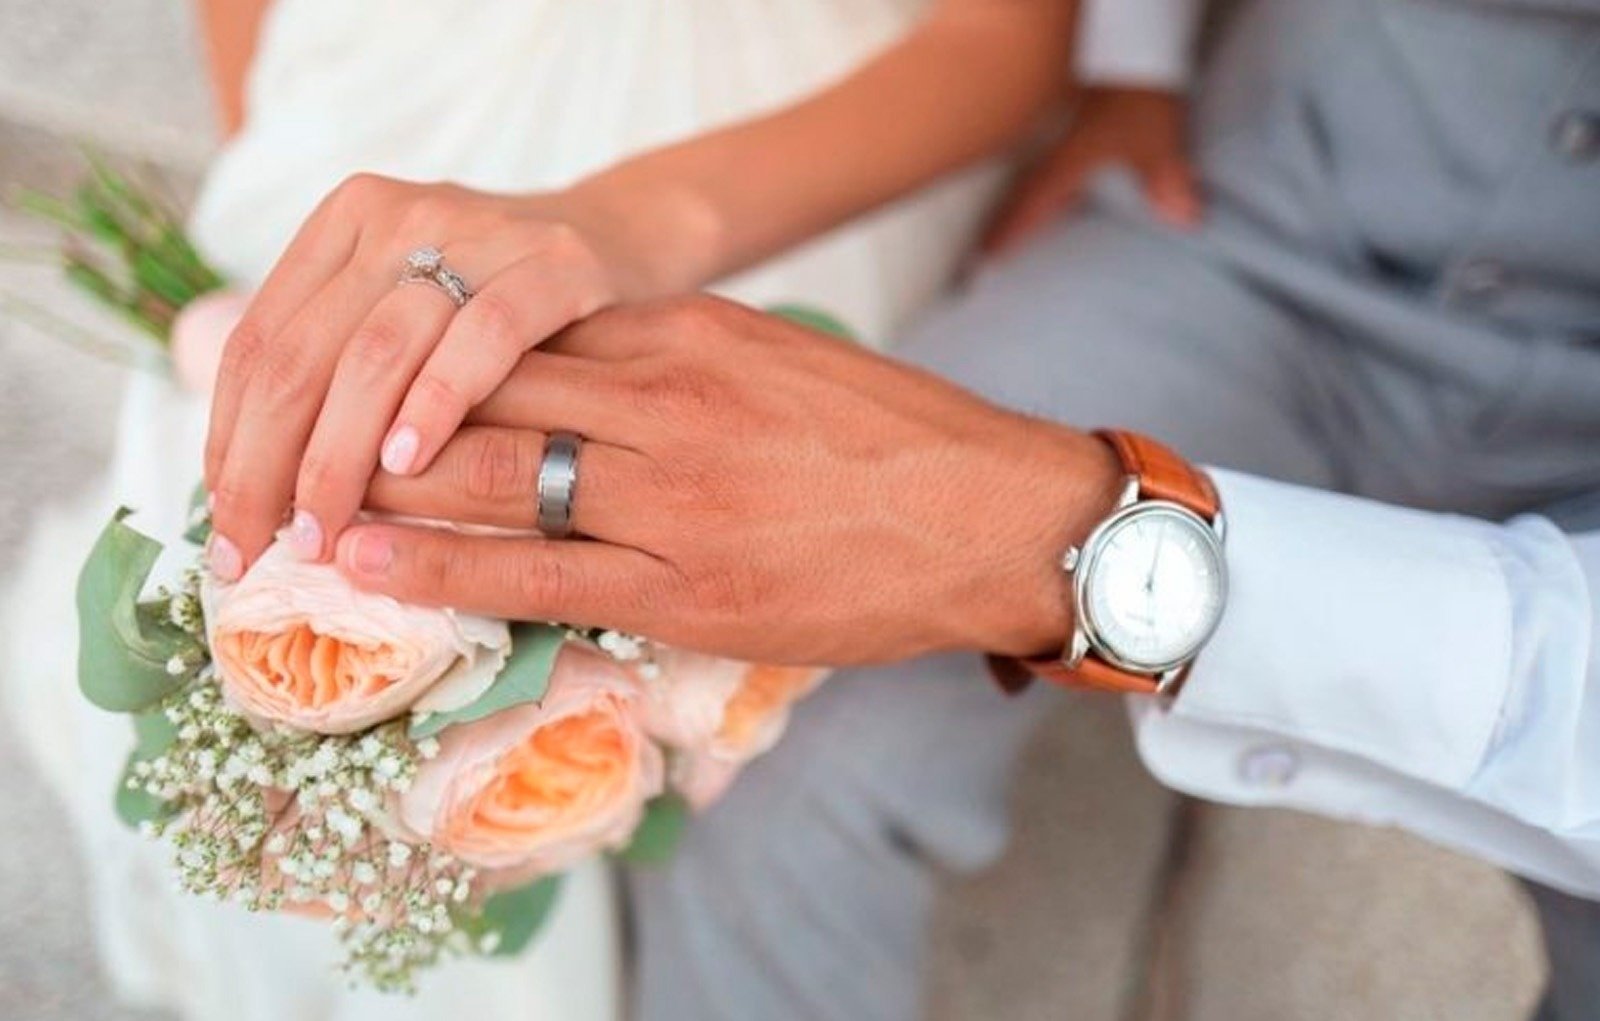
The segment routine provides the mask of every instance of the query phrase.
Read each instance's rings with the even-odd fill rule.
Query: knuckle
[[[643,377],[633,391],[640,410],[653,415],[669,415],[673,417],[705,415],[723,404],[722,388],[714,378],[697,366],[678,362],[669,362],[660,365]]]
[[[297,491],[301,499],[312,502],[334,490],[340,481],[340,467],[327,451],[312,449],[306,453],[301,465],[297,482]]]
[[[482,430],[472,437],[465,456],[460,459],[460,487],[473,501],[494,502],[515,494],[530,492],[532,484],[531,448],[522,442],[517,434],[508,430]]]
[[[472,402],[460,385],[453,380],[434,371],[426,371],[413,382],[413,395],[424,407],[442,412],[453,417],[465,415]]]
[[[308,383],[309,371],[308,359],[301,344],[283,343],[275,346],[261,357],[255,369],[256,377],[268,395],[281,400],[300,391]]]
[[[377,174],[366,172],[358,172],[345,177],[332,193],[332,204],[335,209],[357,211],[366,208],[382,194],[390,183],[389,179]]]
[[[222,363],[219,378],[226,379],[248,372],[267,348],[267,339],[264,330],[258,322],[246,318],[237,324],[224,345]]]
[[[512,572],[512,577],[507,580],[509,590],[516,593],[520,604],[535,612],[553,612],[576,605],[581,583],[578,575],[560,557],[546,556],[535,556],[519,558],[505,558],[506,568]]]
[[[247,481],[225,473],[211,492],[213,518],[220,523],[235,522],[250,514],[263,502],[259,491]]]
[[[365,380],[384,375],[394,367],[396,354],[403,346],[396,324],[380,319],[376,319],[363,324],[350,339],[341,360]]]
[[[410,201],[401,216],[402,227],[411,232],[433,232],[451,219],[457,208],[456,202],[449,193],[429,187]]]
[[[476,296],[466,307],[461,314],[470,316],[469,327],[483,345],[498,351],[513,352],[520,351],[522,345],[517,327],[518,319],[515,309],[507,298],[497,293],[490,291]]]

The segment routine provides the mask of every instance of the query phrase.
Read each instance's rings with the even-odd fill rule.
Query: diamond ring
[[[446,294],[458,309],[466,304],[473,296],[474,292],[462,277],[445,265],[442,253],[436,247],[426,246],[413,250],[407,257],[404,270],[400,278],[401,283],[423,283],[432,285]]]

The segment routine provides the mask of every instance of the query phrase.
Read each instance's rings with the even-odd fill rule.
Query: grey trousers
[[[953,655],[837,675],[799,709],[789,735],[692,828],[673,863],[629,876],[638,948],[634,1015],[639,1021],[820,1019],[904,1021],[920,1015],[921,963],[936,871],[977,868],[995,859],[1005,843],[1007,791],[1017,752],[1056,694],[1038,689],[1017,700],[1002,698],[988,683],[977,657]],[[1313,485],[1350,488],[1328,441],[1329,380],[1314,337],[1290,314],[1227,271],[1145,228],[1102,214],[1079,220],[975,287],[913,338],[905,354],[1005,404],[1084,425],[1116,422],[1173,439],[1200,461]],[[1558,981],[1590,981],[1600,974],[1600,908],[1569,900],[1549,928]],[[1574,988],[1566,1013],[1549,1013],[1542,1021],[1590,1021],[1600,1017],[1600,997]],[[1040,337],[1048,338],[1049,358],[1039,358]]]
[[[1245,5],[1200,87],[1196,128],[1209,204],[1206,229],[1190,237],[1161,232],[1120,188],[951,300],[897,351],[1002,404],[1083,427],[1118,424],[1166,439],[1197,461],[1411,505],[1494,517],[1600,494],[1600,205],[1594,172],[1550,125],[1565,109],[1600,109],[1600,5],[1592,1],[1272,0]],[[901,1020],[915,1017],[935,868],[977,868],[1004,846],[1006,791],[1014,756],[1053,693],[1006,700],[990,688],[975,657],[955,655],[837,675],[798,710],[789,736],[694,827],[671,865],[627,877],[636,920],[635,1016],[641,1021]],[[1554,973],[1542,1021],[1600,1021],[1600,907],[1537,891]]]

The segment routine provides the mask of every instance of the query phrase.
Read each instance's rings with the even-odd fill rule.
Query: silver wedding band
[[[549,538],[565,538],[571,536],[577,479],[577,463],[582,440],[579,435],[569,432],[555,432],[548,437],[537,477],[537,528]]]
[[[400,278],[400,283],[422,283],[432,285],[446,294],[459,310],[474,296],[474,292],[462,277],[445,265],[442,254],[437,247],[425,246],[412,251],[407,257],[404,269]]]

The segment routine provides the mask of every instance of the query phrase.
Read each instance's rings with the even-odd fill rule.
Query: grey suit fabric
[[[1084,426],[1116,424],[1156,434],[1203,462],[1415,506],[1495,517],[1546,506],[1594,509],[1600,489],[1600,2],[1429,0],[1258,0],[1235,13],[1199,85],[1195,131],[1209,208],[1204,229],[1182,236],[1153,225],[1125,183],[1108,181],[1093,209],[1070,218],[1015,258],[982,274],[909,337],[899,353],[1010,407]],[[798,711],[789,737],[692,828],[674,863],[627,877],[636,923],[635,1015],[641,1019],[904,1019],[918,1015],[924,935],[935,868],[975,868],[993,859],[1006,840],[1005,791],[1016,750],[1055,693],[1038,690],[1011,702],[990,690],[975,656],[948,656],[838,675]],[[1600,911],[1591,903],[1539,893],[1555,968],[1545,1021],[1600,1020]]]

